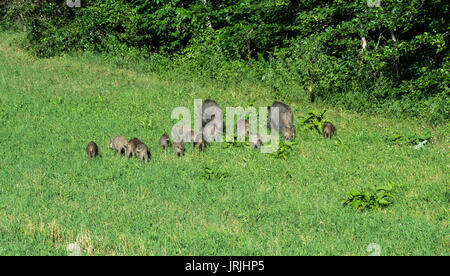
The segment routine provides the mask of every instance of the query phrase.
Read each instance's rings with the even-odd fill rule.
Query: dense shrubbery
[[[450,33],[448,21],[449,1],[427,0],[415,0],[407,1],[381,0],[381,7],[369,7],[365,0],[350,1],[226,0],[173,0],[169,1],[121,0],[108,0],[104,1],[82,0],[82,8],[69,8],[64,1],[6,0],[0,10],[0,19],[7,28],[24,27],[28,33],[28,43],[37,55],[46,57],[76,50],[105,53],[120,60],[147,60],[149,70],[170,70],[203,80],[213,80],[225,83],[248,81],[256,81],[272,88],[274,98],[302,98],[306,95],[311,101],[320,100],[358,110],[377,111],[416,117],[436,123],[449,119],[449,56],[447,47]]]

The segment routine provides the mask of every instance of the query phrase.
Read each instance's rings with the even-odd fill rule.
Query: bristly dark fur
[[[148,163],[149,157],[151,156],[151,152],[149,148],[143,143],[139,143],[136,148],[136,154],[140,159],[146,163]]]
[[[170,145],[170,138],[167,134],[163,134],[160,139],[159,142],[162,150],[168,149]]]
[[[133,159],[136,155],[136,149],[138,144],[142,143],[139,139],[135,138],[129,140],[126,145],[125,150],[125,156],[128,158],[132,157]]]
[[[151,156],[151,152],[148,148],[147,145],[137,138],[132,138],[134,139],[129,140],[125,147],[126,149],[125,154],[127,158],[133,157],[131,158],[133,158],[137,156],[143,161],[148,162],[149,157]]]
[[[287,105],[283,103],[278,101],[274,101],[272,105],[269,109],[268,118],[270,128],[276,130],[280,131],[282,135],[284,140],[292,140],[295,135],[295,131],[293,123],[293,113],[291,108]],[[279,123],[277,124],[275,120],[276,116],[275,112],[275,108],[278,108],[279,116]]]
[[[194,138],[194,142],[193,145],[197,150],[201,151],[205,149],[207,144],[207,142],[205,138],[204,138],[202,133],[200,133]]]
[[[219,105],[213,100],[206,99],[202,106],[202,117],[203,135],[207,142],[216,141],[220,140],[220,138],[223,134],[223,112]]]
[[[185,148],[184,143],[185,142],[181,141],[179,142],[174,142],[173,145],[173,150],[176,155],[176,156],[180,157],[184,155]]]
[[[325,138],[329,138],[331,139],[333,135],[334,135],[336,131],[336,127],[331,123],[330,122],[326,122],[323,124],[322,131]]]
[[[86,152],[89,157],[89,158],[93,158],[97,156],[98,154],[98,147],[96,143],[92,141],[87,145],[86,150]]]
[[[110,149],[112,149],[116,151],[116,153],[123,154],[124,154],[126,150],[125,145],[126,147],[127,142],[126,138],[122,136],[118,136],[110,140]]]
[[[250,137],[250,141],[252,148],[253,149],[257,149],[261,147],[262,143],[261,137],[258,135],[256,134]]]

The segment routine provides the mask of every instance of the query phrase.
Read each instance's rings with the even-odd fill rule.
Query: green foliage
[[[407,131],[421,134],[422,124],[410,119],[361,115],[330,106],[326,107],[345,129],[339,136],[346,145],[342,147],[319,142],[315,134],[300,130],[288,159],[284,162],[255,150],[240,148],[226,150],[216,143],[201,153],[187,145],[184,157],[176,157],[172,150],[160,151],[159,140],[162,133],[169,132],[175,122],[169,117],[173,108],[180,106],[192,107],[192,98],[212,98],[224,106],[237,106],[252,99],[255,107],[266,106],[272,103],[268,89],[256,83],[245,83],[228,86],[218,81],[206,83],[186,72],[171,80],[165,77],[170,71],[157,74],[144,71],[121,69],[101,56],[89,53],[48,59],[35,58],[12,44],[18,33],[0,33],[0,114],[0,144],[0,255],[67,255],[66,245],[76,242],[81,245],[82,255],[209,255],[367,255],[367,245],[374,242],[382,245],[382,255],[448,255],[448,141],[449,125],[441,125],[431,130],[435,140],[422,151],[412,151],[397,147],[386,147],[386,133]],[[382,212],[357,212],[352,208],[342,208],[343,191],[376,187],[381,183],[403,183],[405,188],[395,192],[395,203]],[[148,165],[138,160],[131,161],[109,150],[109,139],[118,135],[141,138],[153,152]],[[289,103],[296,117],[301,112],[321,108],[320,101],[313,105],[303,101]],[[96,142],[103,157],[87,161],[85,146],[92,140]],[[165,57],[154,55],[151,60],[160,65]],[[151,129],[142,128],[151,120]],[[203,168],[211,168],[213,173],[205,173]],[[221,173],[229,173],[228,177],[220,178]]]
[[[365,191],[352,190],[346,194],[346,199],[342,200],[344,206],[350,205],[356,208],[364,210],[365,209],[374,209],[378,210],[386,207],[392,204],[394,199],[392,195],[392,185],[388,185],[383,187],[379,187],[373,190]]]
[[[225,137],[223,144],[223,148],[239,148],[247,146],[248,146],[251,144],[247,141],[238,141],[238,136],[235,134],[233,138],[231,140],[231,136]],[[247,139],[247,137],[242,137],[241,139],[243,138]]]
[[[324,114],[325,114],[327,110],[323,109],[320,113],[316,113],[313,111],[308,112],[308,114],[304,118],[300,120],[300,126],[301,126],[306,129],[310,130],[314,130],[321,134],[322,127],[325,121]]]
[[[292,150],[292,146],[296,144],[294,142],[286,141],[282,140],[284,139],[280,139],[277,151],[276,151],[272,153],[271,154],[272,157],[283,160],[287,160],[289,157]]]
[[[149,130],[153,128],[153,124],[151,119],[141,119],[140,121],[139,119],[140,126],[144,129]]]
[[[28,36],[26,46],[38,56],[47,57],[78,51],[101,52],[119,66],[128,62],[146,61],[145,69],[151,71],[171,70],[173,76],[190,74],[189,78],[198,78],[205,82],[213,80],[229,85],[245,82],[261,83],[271,89],[272,98],[289,101],[309,99],[310,103],[318,100],[355,110],[417,118],[435,124],[442,123],[450,118],[449,69],[449,45],[448,18],[450,7],[448,1],[436,0],[386,1],[382,1],[381,7],[369,7],[366,1],[337,1],[237,0],[201,1],[193,0],[155,1],[133,0],[108,1],[82,0],[82,8],[68,8],[65,0],[51,1],[4,0],[0,4],[0,26],[27,31]]]
[[[227,172],[219,172],[208,167],[206,167],[203,169],[203,173],[202,178],[208,180],[218,180],[226,178],[230,176],[231,175]]]
[[[418,135],[418,134],[411,133],[404,135],[396,135],[387,139],[388,141],[392,143],[400,146],[405,145],[417,145],[423,142],[427,142],[431,139],[432,139],[431,131],[430,129],[426,129],[423,134]]]

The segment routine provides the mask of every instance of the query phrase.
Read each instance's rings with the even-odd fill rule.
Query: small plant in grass
[[[324,115],[327,111],[328,110],[324,109],[319,113],[315,113],[314,111],[310,111],[300,122],[300,126],[301,126],[306,129],[312,130],[316,130],[321,135],[321,131],[324,121],[325,123],[325,119]]]
[[[63,101],[62,97],[58,96],[57,95],[56,99],[53,100],[53,105],[58,106],[56,105],[60,105],[64,102]]]
[[[354,207],[362,210],[367,209],[375,209],[377,210],[388,206],[393,203],[392,188],[391,184],[386,186],[377,188],[375,190],[365,191],[359,191],[355,190],[351,191],[346,194],[346,198],[342,201],[344,206],[350,205]]]
[[[345,145],[343,141],[338,137],[337,136],[334,140],[334,144],[337,146],[340,146]]]
[[[208,167],[206,167],[205,166],[204,171],[202,178],[206,179],[207,180],[214,180],[223,179],[228,177],[231,175],[227,172],[219,172],[212,169]]]
[[[274,157],[278,159],[287,160],[289,156],[292,149],[292,147],[294,144],[294,142],[286,141],[282,141],[284,140],[280,139],[278,150],[270,154]]]
[[[386,139],[387,141],[396,145],[402,146],[406,145],[413,146],[423,145],[429,141],[432,137],[431,132],[428,128],[423,134],[419,135],[411,133],[406,135],[397,135],[390,137]]]
[[[232,140],[227,138],[223,144],[223,148],[237,148],[250,145],[249,144],[249,142],[238,142],[237,140],[237,136],[235,135],[232,142],[228,140]]]
[[[141,119],[140,121],[139,119],[140,126],[144,129],[152,129],[153,125],[152,120],[150,119]]]
[[[8,117],[8,112],[7,110],[4,106],[0,105],[0,120],[5,119],[9,118]]]

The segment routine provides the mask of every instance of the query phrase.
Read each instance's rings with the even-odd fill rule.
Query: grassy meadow
[[[173,108],[184,105],[193,111],[194,99],[214,99],[222,106],[269,106],[274,100],[267,89],[256,84],[244,84],[228,87],[212,84],[208,87],[194,81],[170,79],[129,69],[118,69],[94,55],[83,54],[41,59],[30,56],[16,45],[13,34],[0,32],[0,255],[67,255],[66,246],[77,241],[84,255],[369,255],[368,244],[379,244],[381,255],[449,255],[450,239],[448,228],[450,192],[449,123],[433,128],[417,121],[353,113],[330,106],[312,105],[307,102],[287,102],[293,107],[296,130],[295,143],[287,160],[281,160],[246,147],[226,147],[219,143],[212,144],[200,155],[188,144],[185,157],[177,158],[172,151],[162,152],[158,143],[159,137],[177,122],[169,118]],[[350,190],[366,190],[392,184],[393,204],[383,209],[361,211],[349,206],[344,207],[342,201]],[[141,138],[153,152],[150,162],[146,165],[137,159],[129,160],[109,150],[109,139],[119,135]],[[298,122],[311,110],[318,111],[327,107],[326,118],[337,126],[337,136],[328,141],[312,131],[302,129]],[[419,149],[406,145],[400,146],[386,141],[389,137],[411,133],[421,135],[426,128],[431,129],[432,141]],[[91,139],[98,143],[101,157],[89,161],[84,148]],[[220,176],[205,178],[204,167],[212,168]]]

